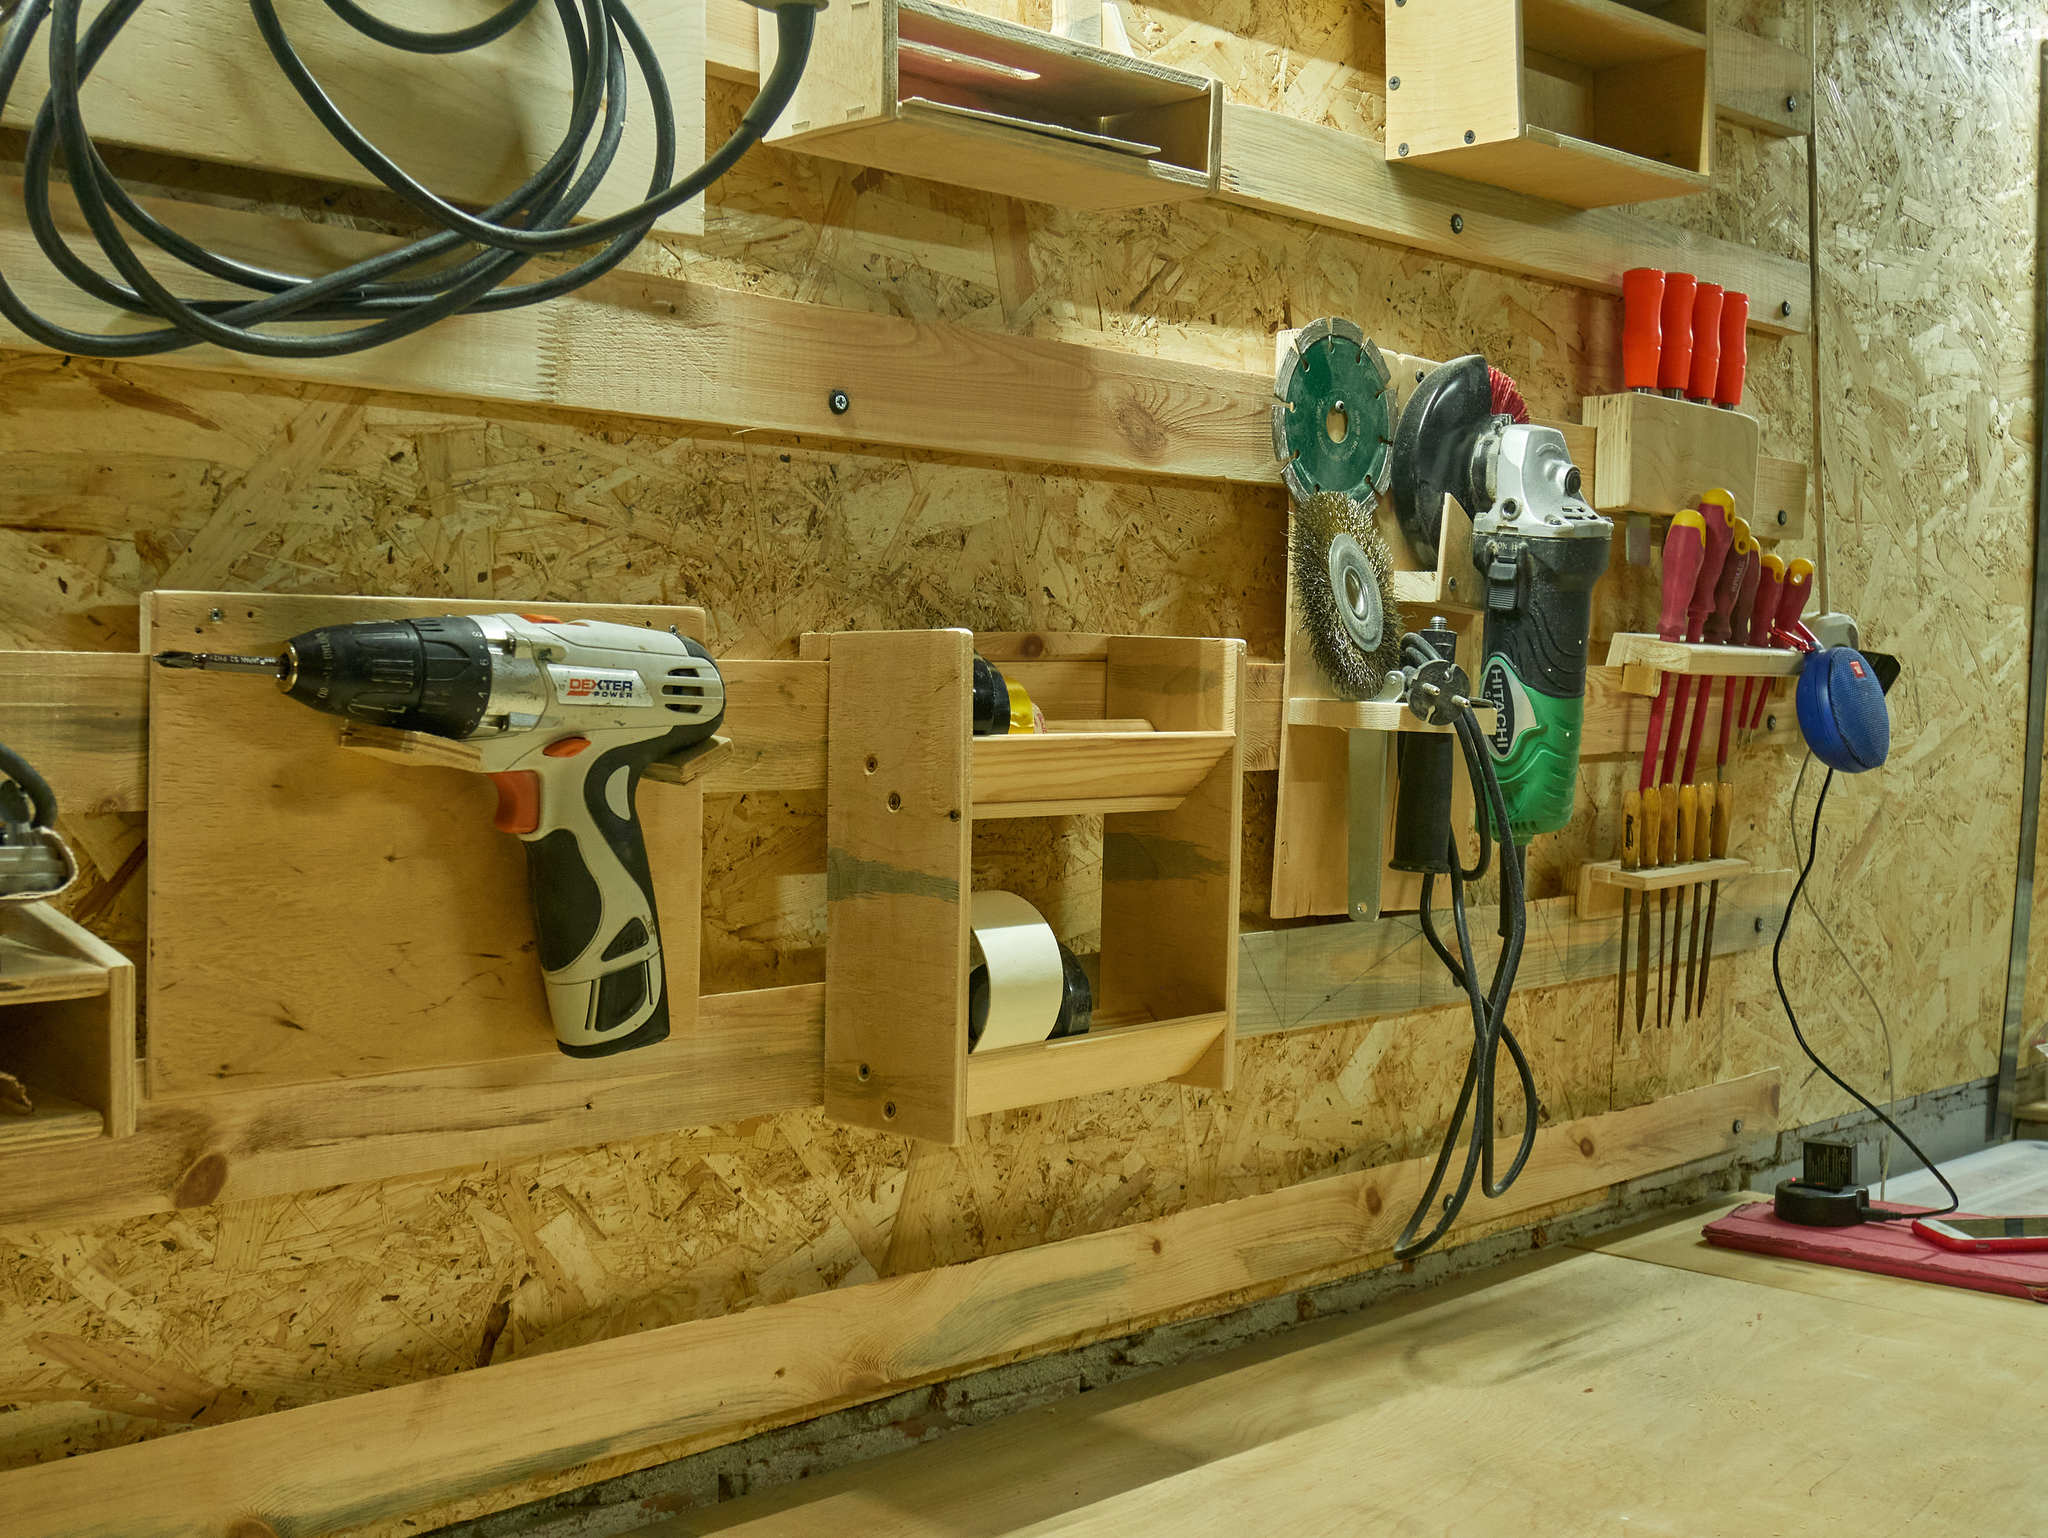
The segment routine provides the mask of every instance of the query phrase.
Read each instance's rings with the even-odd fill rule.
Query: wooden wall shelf
[[[1609,0],[1432,0],[1386,8],[1386,157],[1587,209],[1696,193],[1708,186],[1714,114],[1707,34]]]
[[[134,970],[129,960],[46,903],[0,904],[0,1069],[21,1081],[35,1109],[28,1115],[0,1113],[0,1153],[132,1134],[136,1119],[136,1050]]]
[[[1804,653],[1775,648],[1670,642],[1655,634],[1622,632],[1610,637],[1606,666],[1623,668],[1622,690],[1629,693],[1655,694],[1659,675],[1666,672],[1693,676],[1787,678],[1797,676],[1804,664]]]
[[[825,156],[996,193],[1086,210],[1132,207],[1208,196],[1219,184],[1222,90],[1212,79],[929,0],[872,0],[859,5],[837,4],[820,13],[808,71],[768,140]],[[775,57],[775,16],[762,12],[759,36],[764,65]]]
[[[974,740],[970,735],[973,634],[950,630],[808,636],[804,651],[828,663],[827,874],[824,1107],[839,1122],[951,1143],[965,1140],[967,1116],[1165,1079],[1227,1089],[1233,1069],[1242,770],[1240,736],[1242,641],[1137,637],[1037,637],[1030,657],[1008,658],[1003,636],[981,637],[982,654],[998,667],[1031,669],[1035,697],[1067,716],[1149,720],[1159,729]],[[1102,935],[1095,1003],[1102,1034],[969,1057],[967,1021],[971,826],[975,816],[1062,815],[1104,812]],[[1089,652],[1104,657],[1092,679]]]
[[[1741,412],[1642,391],[1584,398],[1581,405],[1582,422],[1596,431],[1594,466],[1589,493],[1597,511],[1669,514],[1692,507],[1703,492],[1719,487],[1733,495],[1736,513],[1769,538],[1787,532],[1776,520],[1775,506],[1767,517],[1758,518],[1760,428],[1756,419]]]
[[[1754,875],[1789,876],[1789,872],[1760,872],[1753,862],[1741,858],[1721,857],[1635,870],[1623,869],[1618,859],[1590,862],[1580,866],[1574,914],[1582,923],[1613,919],[1621,910],[1624,895],[1704,885],[1715,882],[1731,882]]]

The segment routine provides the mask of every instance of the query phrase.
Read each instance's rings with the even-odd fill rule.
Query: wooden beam
[[[1366,1018],[1403,1014],[1460,1002],[1465,996],[1425,947],[1414,915],[1397,915],[1366,923],[1336,922],[1248,933],[1241,935],[1237,1029],[1240,1038],[1313,1028]],[[1532,902],[1528,909],[1528,939],[1517,979],[1518,992],[1615,976],[1619,955],[1619,918],[1583,920],[1575,916],[1576,896]],[[1784,872],[1766,872],[1724,882],[1713,937],[1716,958],[1757,949],[1774,933],[1791,883]],[[1486,973],[1496,952],[1497,907],[1469,909],[1468,923]]]
[[[1271,377],[1150,357],[1111,347],[1045,341],[776,298],[623,270],[548,306],[456,318],[407,341],[344,357],[267,361],[265,373],[366,389],[538,404],[641,416],[710,429],[717,436],[770,433],[1199,479],[1278,485],[1279,473],[1271,451]],[[210,246],[302,270],[381,249],[389,242],[334,228],[202,205],[144,200],[185,234]],[[48,267],[16,212],[0,220],[0,268],[30,306],[64,324],[100,331],[111,315]],[[168,354],[163,366],[247,375],[251,360],[213,347]],[[19,204],[19,184],[0,182],[0,209]],[[835,414],[828,402],[834,388],[848,392],[850,408]],[[0,345],[30,346],[26,338],[0,325]]]
[[[1710,35],[1711,72],[1717,116],[1776,137],[1804,136],[1812,132],[1814,75],[1811,61],[1801,53],[1736,27],[1716,24]]]
[[[1302,1184],[1065,1241],[478,1369],[0,1474],[0,1506],[22,1538],[173,1538],[290,1533],[300,1538],[384,1520],[542,1473],[666,1444],[677,1454],[1012,1359],[1111,1336],[1140,1320],[1258,1298],[1384,1262],[1433,1161],[1426,1157]],[[1776,1070],[1542,1130],[1524,1174],[1501,1204],[1478,1203],[1453,1234],[1681,1164],[1731,1153],[1775,1125],[1780,1081]]]
[[[821,1104],[823,987],[809,984],[701,998],[696,1031],[619,1057],[583,1060],[550,1053],[500,1061],[166,1101],[144,1099],[131,1137],[0,1157],[0,1226],[100,1222],[154,1212],[480,1163],[730,1121]]]
[[[1617,295],[1623,271],[1638,265],[1688,271],[1751,295],[1750,327],[1773,335],[1806,331],[1810,275],[1803,263],[1653,222],[1617,209],[1580,210],[1422,169],[1389,164],[1377,140],[1247,106],[1225,105],[1221,198],[1227,201],[1338,228],[1477,265],[1525,274]]]

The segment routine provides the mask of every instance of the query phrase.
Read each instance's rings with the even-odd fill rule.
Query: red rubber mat
[[[1944,1249],[1914,1234],[1909,1221],[1869,1223],[1843,1228],[1815,1228],[1780,1221],[1769,1203],[1750,1203],[1705,1226],[1702,1233],[1710,1242],[1730,1248],[2048,1302],[2048,1251],[2002,1255],[1974,1254]],[[1875,1210],[1918,1210],[1873,1202]]]

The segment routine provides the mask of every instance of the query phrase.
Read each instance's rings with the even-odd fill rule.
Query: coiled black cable
[[[566,37],[573,87],[569,123],[550,157],[520,187],[476,215],[458,208],[411,178],[349,123],[295,52],[271,0],[249,0],[258,29],[284,74],[330,134],[379,181],[418,210],[436,232],[316,277],[279,272],[229,258],[181,235],[145,211],[107,167],[90,138],[80,99],[84,85],[144,0],[110,0],[80,38],[81,0],[21,0],[0,36],[0,108],[8,103],[39,30],[49,23],[49,90],[32,123],[24,158],[24,204],[30,228],[50,263],[84,293],[161,326],[122,333],[82,332],[36,313],[0,273],[0,315],[38,343],[76,356],[151,356],[205,343],[260,357],[329,357],[386,344],[455,314],[491,312],[539,303],[572,291],[619,265],[663,215],[701,193],[761,138],[788,104],[807,64],[819,0],[759,0],[777,15],[778,56],[734,133],[695,170],[675,182],[675,115],[657,55],[623,0],[553,0]],[[654,138],[654,161],[645,200],[606,218],[571,224],[605,179],[623,139],[629,108],[628,53],[645,89]],[[466,51],[503,35],[537,8],[538,0],[512,0],[487,20],[453,32],[423,33],[386,24],[349,0],[325,0],[336,15],[374,41],[409,51],[438,54]],[[60,232],[49,196],[60,150],[72,189],[100,250],[123,282],[108,278],[84,260]],[[148,269],[130,234],[194,272],[259,296],[247,299],[183,299]],[[600,246],[564,272],[518,285],[507,281],[533,258]],[[344,326],[310,332],[261,327]]]
[[[1411,1260],[1434,1246],[1455,1222],[1476,1182],[1490,1199],[1506,1193],[1533,1151],[1540,1103],[1527,1057],[1504,1018],[1526,938],[1525,864],[1521,849],[1510,840],[1500,841],[1502,947],[1489,985],[1481,992],[1465,909],[1464,886],[1484,876],[1492,847],[1490,828],[1509,827],[1506,803],[1470,702],[1458,707],[1453,723],[1475,793],[1484,797],[1489,815],[1479,818],[1480,848],[1473,867],[1460,867],[1454,834],[1448,834],[1452,916],[1458,948],[1455,956],[1438,935],[1433,917],[1434,873],[1424,874],[1420,903],[1421,932],[1458,987],[1467,993],[1475,1035],[1460,1093],[1425,1189],[1396,1243],[1395,1255]],[[1496,1175],[1494,1135],[1495,1080],[1499,1050],[1505,1046],[1514,1065],[1524,1101],[1523,1129],[1517,1151],[1505,1173]],[[1439,1208],[1439,1196],[1468,1114],[1473,1116],[1464,1165],[1456,1187]],[[1438,659],[1430,643],[1411,633],[1403,642],[1404,660],[1414,664]],[[1439,1210],[1435,1223],[1424,1233],[1421,1227],[1433,1210]]]

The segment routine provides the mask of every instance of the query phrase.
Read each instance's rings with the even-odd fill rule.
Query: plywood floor
[[[790,1538],[834,1532],[864,1538],[1268,1538],[1361,1538],[1365,1535],[1730,1535],[2037,1535],[2048,1518],[2048,1468],[2037,1452],[2048,1404],[2048,1307],[1713,1249],[1696,1236],[1721,1206],[1620,1235],[1590,1249],[1560,1249],[1483,1277],[1111,1390],[1090,1394],[787,1489],[660,1523],[637,1538]]]

